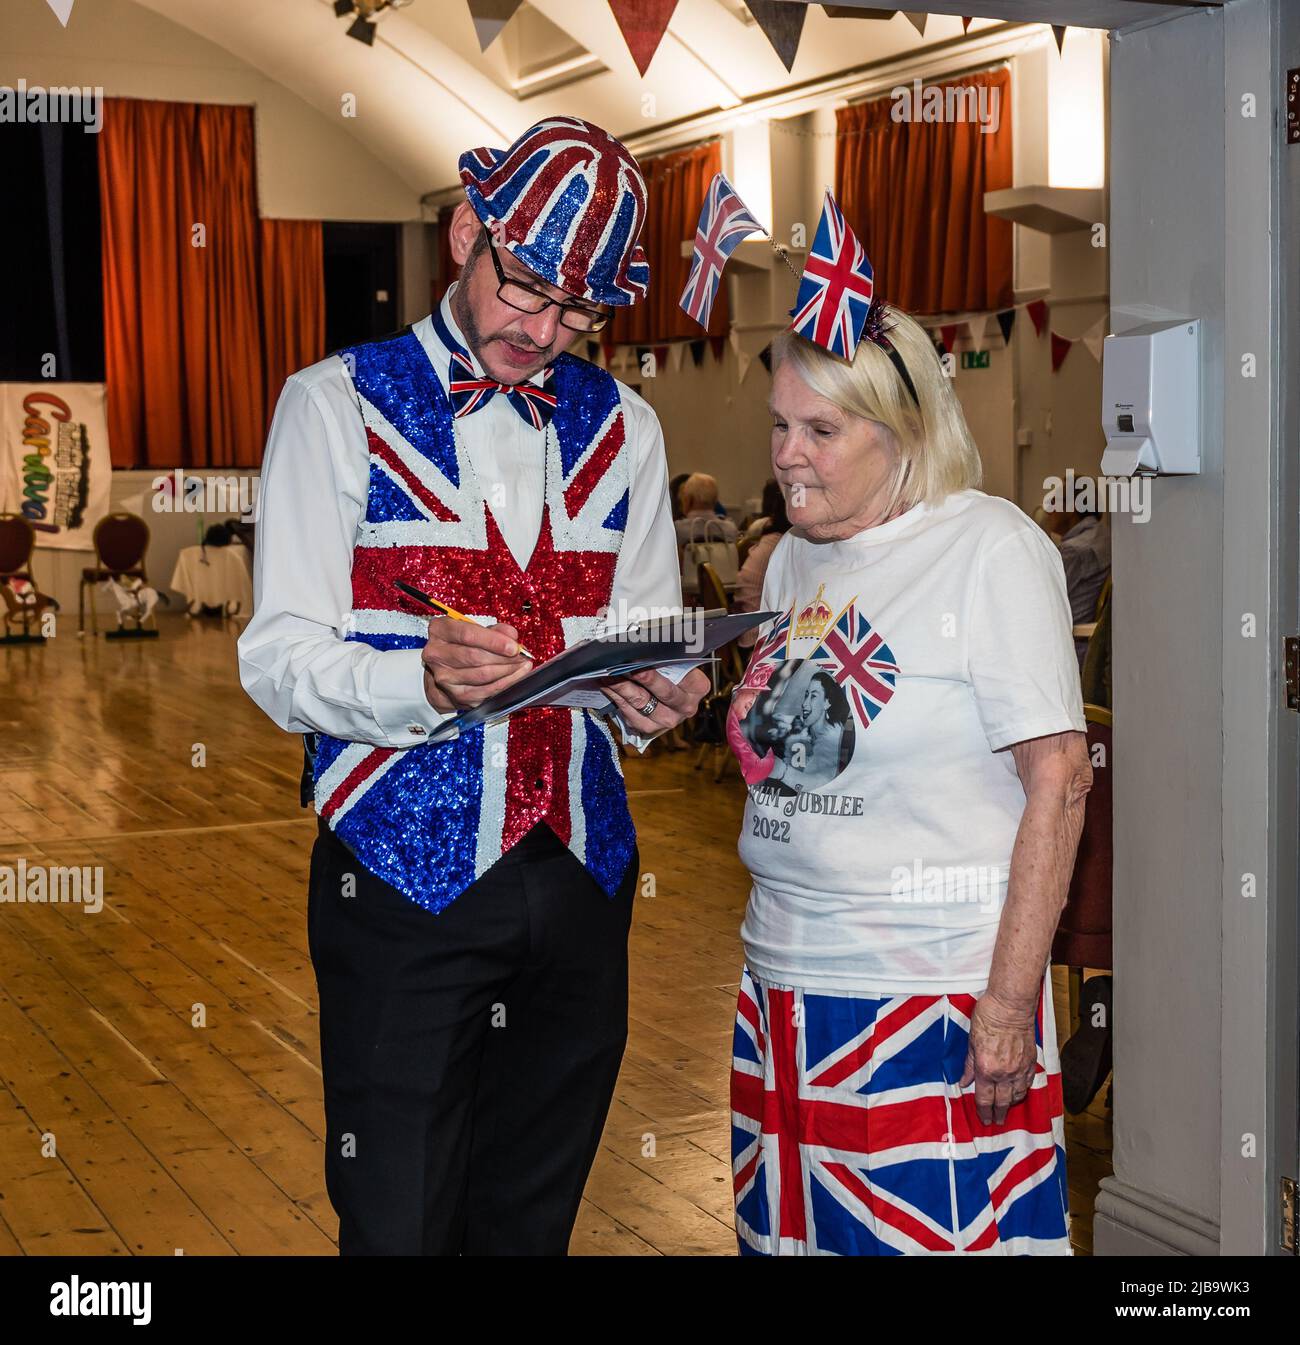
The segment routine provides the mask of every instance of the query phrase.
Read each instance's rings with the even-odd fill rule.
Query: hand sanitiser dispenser
[[[1102,417],[1106,446],[1100,467],[1103,476],[1197,474],[1200,468],[1199,319],[1178,322],[1141,325],[1124,334],[1106,336],[1103,349]]]

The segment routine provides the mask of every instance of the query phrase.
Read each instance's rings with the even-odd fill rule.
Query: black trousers
[[[434,915],[371,875],[322,823],[311,861],[307,935],[318,987],[326,1125],[326,1185],[340,1223],[340,1253],[374,1255],[565,1254],[615,1085],[627,1035],[627,940],[637,875],[636,855],[615,898],[608,897],[549,828],[541,824],[441,913]],[[356,895],[343,895],[350,874]]]

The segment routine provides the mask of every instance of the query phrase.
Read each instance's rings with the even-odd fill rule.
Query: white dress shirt
[[[366,513],[370,454],[355,391],[342,359],[334,355],[288,377],[277,404],[265,452],[256,511],[254,614],[237,643],[241,682],[248,695],[283,729],[396,748],[418,745],[446,718],[425,697],[421,650],[382,650],[344,638],[352,602],[351,570],[358,525]],[[661,429],[653,410],[639,395],[618,384],[631,459],[629,508],[609,601],[617,614],[625,606],[680,611],[681,597],[676,541],[668,499],[668,473]],[[541,530],[544,484],[544,433],[528,425],[500,392],[489,403],[457,421],[457,432],[504,539],[521,566],[526,566]],[[412,325],[445,391],[448,380],[449,353],[427,317]],[[451,287],[440,308],[450,333],[468,349],[450,309]],[[625,732],[624,739],[640,747],[646,741]],[[476,376],[483,371],[471,352]]]

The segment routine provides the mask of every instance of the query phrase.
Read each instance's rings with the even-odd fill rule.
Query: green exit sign
[[[990,367],[990,350],[968,351],[962,353],[962,359],[961,368],[966,369],[986,369]]]

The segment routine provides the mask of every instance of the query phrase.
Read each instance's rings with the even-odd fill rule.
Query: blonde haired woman
[[[772,462],[793,526],[772,554],[761,604],[784,615],[761,634],[727,724],[749,788],[739,852],[754,880],[742,930],[746,959],[739,999],[732,1078],[736,1223],[741,1252],[764,1254],[1069,1254],[1062,1101],[1047,965],[1052,935],[1066,895],[1091,775],[1061,559],[1049,540],[1014,504],[979,492],[980,462],[957,402],[924,332],[902,313],[875,304],[851,365],[789,332],[773,343]],[[838,774],[810,772],[806,746],[775,708],[786,687],[808,668],[842,689],[852,712]]]

